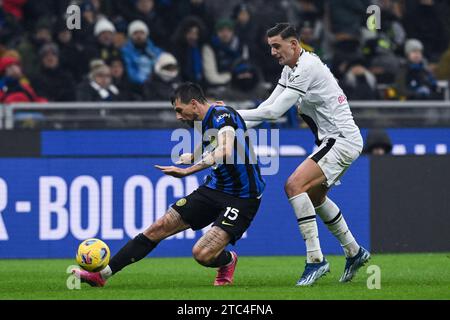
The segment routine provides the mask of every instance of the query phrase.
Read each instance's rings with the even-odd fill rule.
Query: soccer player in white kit
[[[256,109],[238,111],[249,127],[254,127],[262,121],[278,119],[294,105],[298,106],[299,113],[314,133],[319,148],[302,163],[289,178],[285,185],[285,191],[297,217],[300,231],[306,244],[307,258],[305,269],[297,285],[308,286],[330,271],[330,267],[321,250],[316,220],[316,214],[323,220],[332,234],[339,240],[346,257],[346,266],[339,282],[349,282],[356,273],[370,258],[370,253],[358,244],[349,229],[339,207],[326,195],[332,186],[339,183],[339,179],[353,162],[359,157],[363,148],[363,141],[359,129],[355,123],[345,95],[327,66],[315,54],[304,51],[299,44],[300,40],[296,29],[288,23],[279,23],[267,32],[268,40],[272,55],[284,67],[278,84],[269,98]]]

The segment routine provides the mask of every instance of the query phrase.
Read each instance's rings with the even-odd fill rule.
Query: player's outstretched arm
[[[263,107],[267,105],[271,105],[276,99],[284,90],[284,87],[278,84],[268,99],[261,103],[257,108],[259,108]],[[249,129],[257,126],[263,122],[261,121],[250,121],[244,118],[246,125],[247,129]],[[241,111],[245,111],[243,110],[238,110],[236,111],[241,114],[242,117]]]
[[[234,127],[228,126],[221,129],[218,134],[218,144],[216,148],[211,152],[205,155],[200,162],[188,168],[189,174],[193,174],[197,172],[201,171],[214,165],[219,164],[228,163],[227,161],[233,155],[234,147],[234,142],[236,133]]]
[[[257,109],[247,110],[240,110],[238,111],[244,120],[249,121],[255,121],[276,120],[286,113],[300,98],[300,94],[293,90],[283,90],[283,92],[277,97],[273,103],[258,107]]]
[[[234,128],[230,127],[225,127],[219,131],[218,138],[218,144],[216,148],[211,152],[207,154],[196,164],[190,167],[186,168],[181,168],[174,166],[161,166],[155,165],[155,167],[163,172],[164,174],[178,178],[182,178],[193,174],[197,172],[201,171],[214,165],[223,163],[233,155],[235,135],[236,134]]]
[[[193,164],[197,160],[201,158],[202,154],[203,147],[202,143],[199,143],[195,148],[194,153],[185,153],[181,155],[179,159],[176,163],[178,165],[189,165]]]

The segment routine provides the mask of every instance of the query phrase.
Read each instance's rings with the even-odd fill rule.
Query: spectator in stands
[[[23,25],[26,30],[32,30],[36,21],[43,18],[53,21],[64,17],[66,13],[67,9],[75,1],[71,0],[27,0],[23,12],[24,14]],[[77,1],[78,3],[81,1]]]
[[[253,64],[250,61],[242,60],[236,63],[232,70],[232,81],[229,90],[226,90],[221,97],[227,100],[251,100],[255,101],[262,100],[267,97],[269,93],[262,83],[262,78],[261,71]]]
[[[329,8],[331,28],[331,32],[334,33],[334,42],[333,46],[334,54],[332,66],[332,71],[338,79],[342,79],[345,66],[353,57],[355,53],[359,54],[359,50],[361,45],[360,39],[361,29],[365,22],[367,16],[366,11],[370,4],[370,0],[360,0],[356,1],[352,0],[334,0],[329,2]]]
[[[257,40],[258,36],[260,32],[260,26],[257,20],[253,19],[253,13],[251,8],[246,2],[242,2],[236,6],[233,10],[232,18],[234,22],[235,26],[235,32],[236,36],[240,39],[241,43],[249,48],[251,54],[256,50],[255,44]]]
[[[133,19],[127,20],[124,13],[121,9],[124,5],[131,10],[134,6],[134,2],[131,6],[130,0],[118,1],[106,0],[102,2],[106,5],[104,11],[109,13],[103,17],[109,20],[114,26],[116,30],[114,37],[114,44],[116,48],[121,49],[126,44],[127,40],[127,32],[129,21],[133,21]]]
[[[0,103],[6,104],[15,103],[40,102],[46,102],[46,99],[38,96],[33,89],[30,84],[25,81],[21,81],[23,74],[19,59],[15,57],[8,56],[0,59]]]
[[[112,8],[111,0],[90,0],[95,9],[95,10],[97,13],[98,17],[103,18],[101,17],[109,16],[113,13],[112,12],[111,6]]]
[[[303,22],[308,21],[312,26],[316,27],[316,23],[320,23],[323,19],[324,11],[324,6],[325,4],[323,0],[293,0],[287,12],[289,21],[296,26],[300,26]],[[324,26],[320,26],[321,28]]]
[[[77,90],[77,101],[102,102],[110,102],[119,100],[119,91],[117,87],[112,84],[112,77],[110,67],[105,64],[102,60],[95,60],[91,62],[90,66],[91,71],[88,77],[88,79],[80,84]]]
[[[0,43],[8,45],[12,45],[15,46],[21,31],[20,25],[18,19],[13,15],[5,11],[3,7],[4,0],[0,0]]]
[[[232,76],[232,70],[235,63],[240,60],[248,58],[248,48],[242,44],[239,38],[234,33],[234,25],[232,21],[227,19],[222,19],[217,22],[216,27],[216,33],[211,42],[211,46],[205,46],[203,49],[204,69],[205,77],[209,86],[213,87],[218,86],[224,86],[230,83]]]
[[[442,53],[446,50],[449,38],[445,27],[444,19],[448,20],[449,16],[445,14],[445,10],[441,10],[438,5],[438,1],[432,0],[411,0],[405,1],[406,11],[404,19],[404,24],[409,38],[415,38],[421,41],[424,46],[424,54],[429,61],[433,63],[438,61]]]
[[[337,51],[334,55],[331,63],[330,68],[334,76],[340,81],[342,81],[348,69],[350,62],[361,57],[363,53],[359,46],[359,42],[356,41],[354,51],[347,51],[348,49],[344,51]]]
[[[390,47],[393,52],[398,55],[403,55],[403,51],[404,44],[406,40],[406,32],[402,24],[402,13],[400,7],[400,3],[395,0],[382,0],[378,2],[381,9],[382,23],[382,30],[375,30],[376,33],[382,33],[388,39],[390,43]]]
[[[94,28],[98,18],[98,11],[100,7],[100,4],[98,0],[84,0],[81,5],[81,10],[82,16],[81,23],[82,27],[80,30],[76,30],[74,33],[75,40],[80,43],[86,44],[88,46],[95,43]]]
[[[292,5],[289,11],[288,10],[289,21],[296,26],[300,32],[301,45],[306,51],[314,52],[320,56],[322,56],[321,44],[320,43],[322,39],[324,31],[323,21],[324,9],[324,1],[310,0],[296,0],[292,1]]]
[[[168,29],[165,22],[164,18],[160,12],[157,12],[155,4],[155,0],[135,0],[135,14],[132,20],[139,20],[144,22],[151,31],[152,40],[154,41],[156,45],[160,47],[167,48],[169,44],[168,40],[170,36],[168,33]]]
[[[114,44],[114,39],[116,30],[113,24],[107,19],[103,18],[98,21],[95,25],[94,30],[94,35],[96,39],[95,43],[87,47],[86,48],[86,56],[89,61],[99,59],[106,61],[113,58],[120,57],[121,55],[120,49],[116,48]]]
[[[277,61],[272,57],[269,46],[267,40],[266,32],[264,31],[263,33],[259,34],[259,36],[255,43],[256,45],[256,50],[252,54],[252,61],[261,69],[264,81],[272,86],[277,84],[280,76],[281,68]]]
[[[144,92],[144,100],[150,100],[165,101],[169,99],[171,95],[181,82],[179,75],[179,69],[178,64],[176,58],[172,54],[168,53],[162,53],[159,57],[155,65],[155,71],[152,76],[152,78],[145,87]]]
[[[89,72],[88,63],[82,47],[74,41],[72,31],[67,29],[66,23],[64,20],[60,20],[57,24],[55,30],[55,38],[58,45],[59,49],[60,64],[62,68],[70,72],[76,82],[81,81],[82,77]]]
[[[162,51],[159,47],[155,46],[151,39],[149,37],[149,30],[147,26],[144,22],[138,20],[133,22],[129,25],[128,32],[129,40],[125,47],[122,49],[122,53],[128,76],[133,84],[142,85],[151,77],[155,63]]]
[[[313,52],[319,56],[320,57],[322,56],[322,52],[321,48],[320,39],[316,37],[314,30],[310,22],[309,21],[305,21],[300,27],[300,34],[301,44],[302,48],[309,52]]]
[[[53,42],[52,33],[52,26],[50,22],[46,19],[40,19],[36,24],[34,32],[27,38],[24,38],[20,45],[18,46],[18,50],[20,54],[23,67],[26,73],[31,77],[37,76],[39,64],[39,51],[43,45]]]
[[[371,39],[367,39],[363,49],[364,54],[369,66],[370,71],[377,77],[378,83],[387,84],[391,84],[395,82],[396,76],[399,70],[401,61],[395,54],[394,51],[396,47],[385,33],[381,32],[376,32]]]
[[[57,45],[53,43],[50,43],[43,46],[39,52],[40,60],[40,66],[38,76],[32,78],[32,83],[33,83],[37,94],[46,98],[50,101],[62,102],[75,101],[75,82],[71,74],[66,70],[60,67],[59,52]]]
[[[446,80],[450,82],[450,45],[447,50],[442,56],[437,68],[436,73],[437,78],[441,80]]]
[[[365,21],[367,16],[366,12],[371,3],[369,0],[360,0],[356,1],[352,0],[334,0],[329,2],[330,10],[330,14],[331,30],[335,35],[337,41],[345,41],[351,39],[358,38],[362,27]]]
[[[5,47],[5,49],[1,51],[1,53],[0,57],[12,57],[17,58],[20,62],[21,58],[20,55],[18,51],[13,49],[6,49]]]
[[[112,84],[118,88],[119,92],[119,97],[118,97],[120,101],[138,101],[142,100],[142,96],[137,93],[133,92],[133,87],[130,82],[125,71],[123,60],[119,57],[115,57],[108,61],[108,65],[110,66],[112,78]]]
[[[377,156],[388,155],[392,152],[393,146],[390,138],[386,131],[381,129],[376,129],[374,130],[370,130],[367,135],[366,144],[363,151],[366,154]]]
[[[381,0],[379,4],[381,8],[382,26],[381,30],[371,30],[365,29],[363,43],[363,52],[368,63],[369,69],[377,78],[378,83],[383,84],[392,85],[395,81],[396,75],[400,67],[400,59],[397,55],[402,56],[404,42],[406,38],[406,34],[401,24],[401,13],[397,3],[392,0]]]
[[[256,8],[255,14],[255,18],[259,21],[263,22],[263,27],[266,29],[278,22],[287,20],[286,13],[286,4],[290,1],[284,1],[250,0],[234,0],[222,1],[200,0],[181,0],[184,1],[189,1],[193,3],[203,3],[207,10],[208,15],[216,19],[226,18],[231,17],[235,6],[243,2],[244,2]],[[214,24],[206,24],[214,31]]]
[[[175,32],[172,41],[172,48],[171,50],[179,63],[180,74],[183,81],[187,81],[204,84],[203,62],[202,51],[205,41],[205,27],[202,21],[196,17],[190,16],[183,19]]]
[[[17,21],[21,21],[23,20],[24,12],[24,7],[28,0],[3,0],[3,7],[5,12],[14,16],[17,20]]]
[[[364,59],[361,57],[350,62],[348,66],[348,70],[344,77],[342,83],[342,87],[346,95],[349,100],[375,100],[378,98],[377,89],[377,84],[376,77],[366,68]]]
[[[405,53],[407,60],[405,64],[398,75],[397,83],[400,96],[410,100],[428,100],[438,98],[437,85],[437,81],[427,67],[426,62],[423,56],[423,45],[418,39],[409,39],[405,45]]]
[[[174,3],[176,15],[175,15],[180,22],[184,17],[188,16],[192,16],[196,17],[202,21],[202,23],[205,27],[206,37],[209,38],[213,35],[208,32],[215,30],[214,29],[214,17],[220,18],[224,16],[217,14],[211,9],[212,1],[204,0],[178,0]],[[226,4],[226,1],[221,3],[222,6]]]

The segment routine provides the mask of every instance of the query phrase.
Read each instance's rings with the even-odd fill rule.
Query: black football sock
[[[228,264],[232,261],[232,256],[230,252],[225,250],[223,250],[212,262],[207,265],[207,267],[214,268],[216,268],[224,266]]]
[[[110,259],[109,266],[113,274],[117,273],[125,267],[144,258],[156,247],[158,243],[154,242],[141,233],[131,240],[123,247],[119,251],[119,252]]]

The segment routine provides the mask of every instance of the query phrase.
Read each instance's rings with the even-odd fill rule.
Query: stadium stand
[[[280,68],[271,56],[265,40],[265,29],[280,21],[288,21],[298,26],[304,49],[316,52],[330,68],[341,83],[350,100],[375,102],[382,100],[392,101],[393,113],[399,108],[395,101],[433,101],[450,99],[448,66],[450,25],[449,17],[450,7],[448,1],[400,0],[358,1],[338,0],[286,0],[267,3],[260,0],[234,0],[225,2],[212,0],[77,0],[0,0],[0,101],[5,115],[10,115],[8,104],[20,102],[50,102],[48,112],[69,101],[71,112],[63,108],[59,117],[71,117],[74,111],[82,119],[89,118],[89,114],[73,110],[74,102],[102,102],[95,109],[108,109],[104,102],[136,102],[155,101],[150,108],[155,123],[131,122],[138,126],[161,126],[161,121],[170,127],[172,120],[165,112],[170,91],[182,81],[194,81],[204,85],[210,98],[219,97],[228,101],[248,101],[254,106],[265,99],[276,83]],[[381,30],[369,31],[366,26],[366,8],[373,2],[381,7]],[[75,3],[81,8],[81,30],[68,30],[66,26],[66,8]],[[377,116],[386,112],[384,103],[382,108],[373,107],[361,114],[368,119],[375,112]],[[49,127],[39,122],[45,113],[26,113],[38,122],[30,127]],[[286,126],[299,126],[295,112],[287,115]],[[443,109],[439,103],[427,103],[430,108]],[[440,126],[448,120],[442,120],[430,122]],[[10,119],[1,126],[12,126]],[[114,107],[107,115],[114,114]],[[138,117],[131,112],[130,118]],[[139,103],[135,109],[142,110]]]

